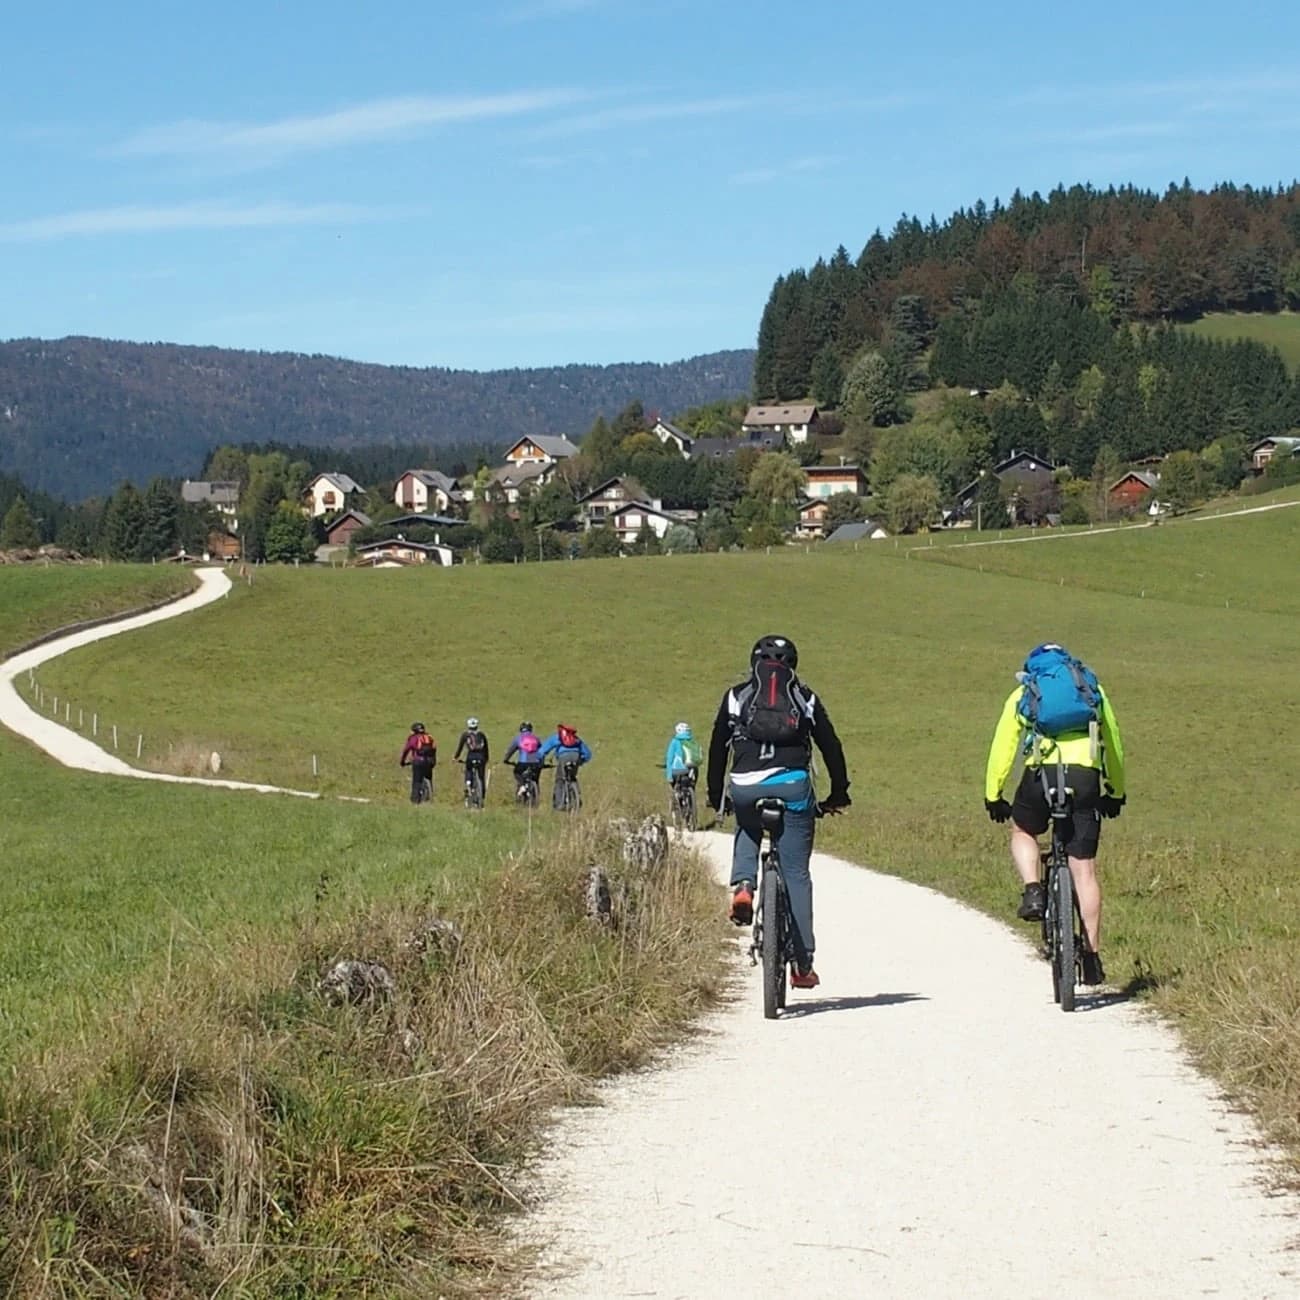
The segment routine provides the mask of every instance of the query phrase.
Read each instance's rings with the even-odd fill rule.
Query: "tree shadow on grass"
[[[807,1016],[826,1012],[855,1010],[895,1005],[922,1000],[930,1000],[924,995],[913,993],[882,993],[868,996],[849,996],[803,1000],[789,1003],[782,1014],[783,1018]]]

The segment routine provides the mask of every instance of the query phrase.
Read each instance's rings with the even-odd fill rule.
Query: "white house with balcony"
[[[312,518],[334,514],[350,507],[354,498],[360,496],[364,490],[349,476],[339,472],[320,473],[307,485],[302,494],[305,508]]]
[[[747,410],[742,426],[742,432],[746,434],[776,434],[791,444],[803,444],[815,432],[819,413],[815,403],[798,404],[754,405]]]

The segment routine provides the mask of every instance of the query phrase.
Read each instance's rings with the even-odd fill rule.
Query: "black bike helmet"
[[[793,670],[797,668],[798,658],[797,649],[793,642],[782,636],[768,635],[760,638],[753,646],[750,657],[751,667],[762,659],[776,660],[786,664]]]
[[[411,729],[412,733],[423,733],[427,730],[424,723],[416,721],[411,724]]]
[[[533,731],[533,724],[529,721],[524,721],[520,723],[519,730],[522,733],[528,733]]]

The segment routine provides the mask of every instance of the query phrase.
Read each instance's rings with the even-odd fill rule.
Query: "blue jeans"
[[[812,885],[809,864],[814,839],[815,815],[811,782],[805,773],[792,773],[788,779],[769,781],[759,785],[730,785],[730,793],[737,826],[734,843],[731,882],[733,886],[744,880],[757,882],[762,832],[761,816],[756,805],[762,798],[778,798],[802,808],[787,808],[777,846],[790,905],[796,952],[800,960],[811,961],[815,950]]]

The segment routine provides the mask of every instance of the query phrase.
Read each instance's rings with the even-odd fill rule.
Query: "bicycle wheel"
[[[580,810],[582,801],[580,784],[576,778],[570,782],[569,799],[569,812],[576,813]]]
[[[1053,964],[1053,972],[1056,985],[1056,999],[1064,1012],[1073,1012],[1075,1005],[1076,965],[1075,910],[1072,875],[1066,863],[1058,866],[1055,876],[1056,908],[1056,946]]]
[[[484,801],[483,780],[481,772],[476,768],[471,768],[468,775],[466,794],[466,805],[472,809],[481,809]]]
[[[780,903],[779,913],[780,925],[779,943],[780,957],[778,965],[776,994],[778,1008],[784,1010],[787,1001],[788,979],[787,974],[790,964],[794,959],[791,917],[788,894],[786,890],[783,877],[778,874],[777,880]]]
[[[783,999],[784,975],[782,941],[783,922],[781,893],[778,882],[779,870],[772,869],[770,857],[763,873],[759,903],[762,914],[762,940],[761,949],[764,1015],[766,1019],[776,1019]]]
[[[697,816],[695,792],[693,787],[687,787],[684,793],[683,802],[683,816],[684,828],[689,831],[697,830]]]

